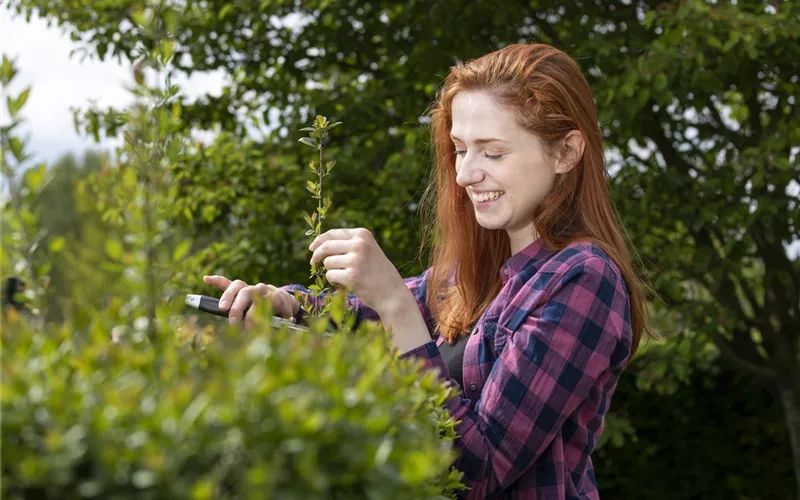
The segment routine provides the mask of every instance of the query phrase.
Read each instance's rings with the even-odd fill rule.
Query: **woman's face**
[[[558,162],[546,152],[544,143],[517,123],[512,113],[501,107],[490,94],[480,91],[466,91],[457,93],[452,102],[452,120],[451,137],[455,145],[457,183],[465,189],[473,205],[477,221],[483,228],[507,230],[513,255],[533,242],[535,233],[532,221],[533,211],[552,189],[558,168]]]

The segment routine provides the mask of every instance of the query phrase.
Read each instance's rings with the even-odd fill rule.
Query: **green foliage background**
[[[298,131],[318,113],[343,122],[326,150],[338,163],[325,182],[334,206],[325,219],[328,227],[368,227],[404,277],[420,273],[418,205],[432,162],[424,113],[449,66],[510,43],[532,40],[555,44],[579,60],[593,87],[606,140],[615,201],[661,300],[651,304],[663,342],[650,342],[622,379],[596,461],[601,488],[610,498],[788,498],[796,491],[800,444],[800,262],[785,249],[800,238],[797,150],[800,140],[796,95],[800,95],[800,3],[788,1],[688,2],[635,1],[603,2],[510,1],[502,3],[461,1],[357,2],[334,0],[293,2],[165,1],[118,0],[88,4],[78,1],[12,0],[7,8],[23,16],[40,15],[59,25],[92,56],[133,61],[141,49],[155,47],[154,34],[136,22],[144,5],[173,6],[174,33],[172,75],[221,70],[227,79],[220,95],[173,96],[181,111],[173,126],[187,137],[186,149],[166,167],[172,180],[166,221],[172,240],[169,280],[174,292],[216,293],[202,285],[201,275],[211,273],[276,284],[308,282],[308,255],[303,214],[316,206],[306,191],[308,152],[297,146]],[[65,257],[53,260],[46,311],[52,321],[109,307],[124,292],[115,288],[137,253],[121,243],[132,230],[107,218],[75,180],[91,171],[115,171],[116,162],[91,154],[81,161],[66,159],[48,169],[48,203],[28,202],[48,243]],[[97,135],[122,133],[122,110],[86,108],[75,116],[79,131]],[[76,290],[89,290],[84,308],[60,303],[55,297],[76,296]],[[43,184],[45,170],[30,169],[30,186]],[[210,144],[188,139],[196,131],[212,131]],[[277,123],[268,123],[269,110],[279,111]]]

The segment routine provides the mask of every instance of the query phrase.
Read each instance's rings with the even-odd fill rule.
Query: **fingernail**
[[[219,302],[219,308],[223,308],[227,307],[228,303],[227,300],[223,300]]]
[[[230,324],[234,324],[238,323],[238,318],[235,316],[230,316],[229,319]]]

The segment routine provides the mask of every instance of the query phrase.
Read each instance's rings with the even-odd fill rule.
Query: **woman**
[[[644,334],[649,334],[642,285],[634,271],[620,224],[609,200],[602,141],[591,91],[577,64],[563,52],[542,44],[515,44],[452,68],[430,113],[436,168],[427,195],[437,195],[429,214],[434,244],[431,266],[420,276],[403,280],[366,229],[332,229],[311,243],[312,261],[325,264],[328,281],[352,291],[349,302],[360,318],[380,319],[392,334],[392,341],[403,357],[413,356],[440,370],[441,376],[464,391],[445,403],[457,421],[459,456],[455,464],[470,490],[463,495],[470,499],[497,498],[530,499],[599,498],[591,457],[620,374]],[[271,296],[275,310],[286,317],[298,314],[299,305],[289,292],[306,289],[293,284],[278,288],[262,284],[252,286],[217,276],[205,280],[226,290],[221,299],[230,306],[231,322],[239,322],[254,293]]]

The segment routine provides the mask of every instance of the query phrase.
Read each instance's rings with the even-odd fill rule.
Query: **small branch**
[[[745,98],[749,113],[748,120],[751,131],[751,140],[753,144],[759,144],[763,131],[760,119],[761,108],[758,102],[757,93],[751,93]]]
[[[719,348],[721,353],[729,360],[735,364],[744,371],[748,372],[755,376],[768,381],[775,381],[778,377],[777,373],[770,369],[743,359],[738,355],[728,341],[719,335],[713,336],[714,344]]]
[[[727,127],[720,113],[713,101],[708,107],[717,126],[715,129],[718,133],[727,139],[735,146],[739,149],[739,146],[749,146],[753,145],[752,137],[742,134]]]

